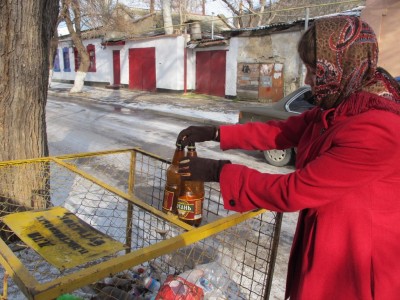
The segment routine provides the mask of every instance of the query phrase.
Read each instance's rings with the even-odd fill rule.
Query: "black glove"
[[[183,146],[187,146],[190,143],[202,142],[207,141],[216,140],[214,141],[219,141],[219,130],[217,127],[213,126],[190,126],[180,132],[177,139],[177,143],[181,143]]]
[[[209,182],[219,182],[219,179],[222,168],[225,164],[229,164],[232,163],[228,160],[217,160],[195,157],[186,157],[180,161],[179,168],[179,174],[186,180],[191,180]]]

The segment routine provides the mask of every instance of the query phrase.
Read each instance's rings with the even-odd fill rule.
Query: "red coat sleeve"
[[[242,212],[258,208],[264,208],[275,211],[287,212],[321,206],[337,199],[348,193],[356,193],[371,182],[379,179],[399,168],[398,150],[400,146],[400,134],[399,117],[392,113],[374,111],[352,118],[356,121],[347,122],[341,130],[337,130],[332,133],[326,132],[329,136],[325,138],[320,152],[303,168],[299,169],[292,173],[283,175],[262,173],[242,165],[232,164],[223,167],[220,177],[221,192],[226,209]],[[224,145],[243,145],[247,147],[249,143],[241,140],[240,133],[235,133],[235,128],[231,128],[229,134],[223,129],[221,133],[221,140]],[[249,144],[257,144],[256,141]],[[231,139],[236,142],[227,141]]]
[[[220,126],[220,146],[222,150],[234,149],[255,150],[284,149],[291,148],[297,146],[298,141],[307,126],[315,120],[319,112],[317,108],[299,115],[291,117],[284,121],[270,121],[265,123],[259,122],[255,122],[243,124]]]

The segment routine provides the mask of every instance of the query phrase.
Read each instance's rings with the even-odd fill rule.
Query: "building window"
[[[91,44],[90,43],[87,47],[87,51],[89,56],[90,65],[89,66],[88,72],[96,72],[96,63],[95,50],[95,46]],[[78,54],[78,52],[76,48],[74,48],[75,69],[75,73],[77,71],[80,65],[80,58]]]
[[[69,49],[68,47],[64,47],[63,50],[63,58],[64,68],[64,72],[71,72],[70,63],[69,53]]]
[[[59,55],[59,51],[57,50],[59,50],[57,47],[56,52],[54,59],[54,62],[53,71],[58,72],[60,72],[61,71],[60,66]]]
[[[78,53],[78,51],[76,47],[73,48],[74,54],[75,70],[76,73],[79,68],[80,64],[80,57]]]
[[[95,50],[95,46],[93,44],[89,44],[87,47],[87,51],[89,55],[90,64],[88,72],[96,72],[96,61]]]

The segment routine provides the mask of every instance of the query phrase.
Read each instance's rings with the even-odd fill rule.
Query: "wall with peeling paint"
[[[248,99],[253,100],[257,99],[261,102],[274,102],[299,87],[301,67],[300,60],[297,53],[297,43],[303,31],[291,31],[289,32],[281,32],[259,36],[231,37],[230,50],[236,54],[234,56],[232,52],[228,60],[227,73],[230,77],[229,81],[230,85],[227,95],[233,95],[244,100]],[[230,72],[236,66],[236,73]],[[236,78],[232,78],[235,74]]]

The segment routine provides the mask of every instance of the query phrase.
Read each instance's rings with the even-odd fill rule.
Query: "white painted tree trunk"
[[[51,86],[51,85],[53,74],[53,69],[50,69],[49,72],[48,87],[49,89]]]
[[[171,0],[162,0],[163,19],[164,23],[164,28],[165,34],[173,34],[173,26],[171,14]]]
[[[74,86],[71,88],[70,93],[78,93],[82,92],[84,84],[84,81],[87,73],[85,72],[77,71],[76,76],[75,74]]]

